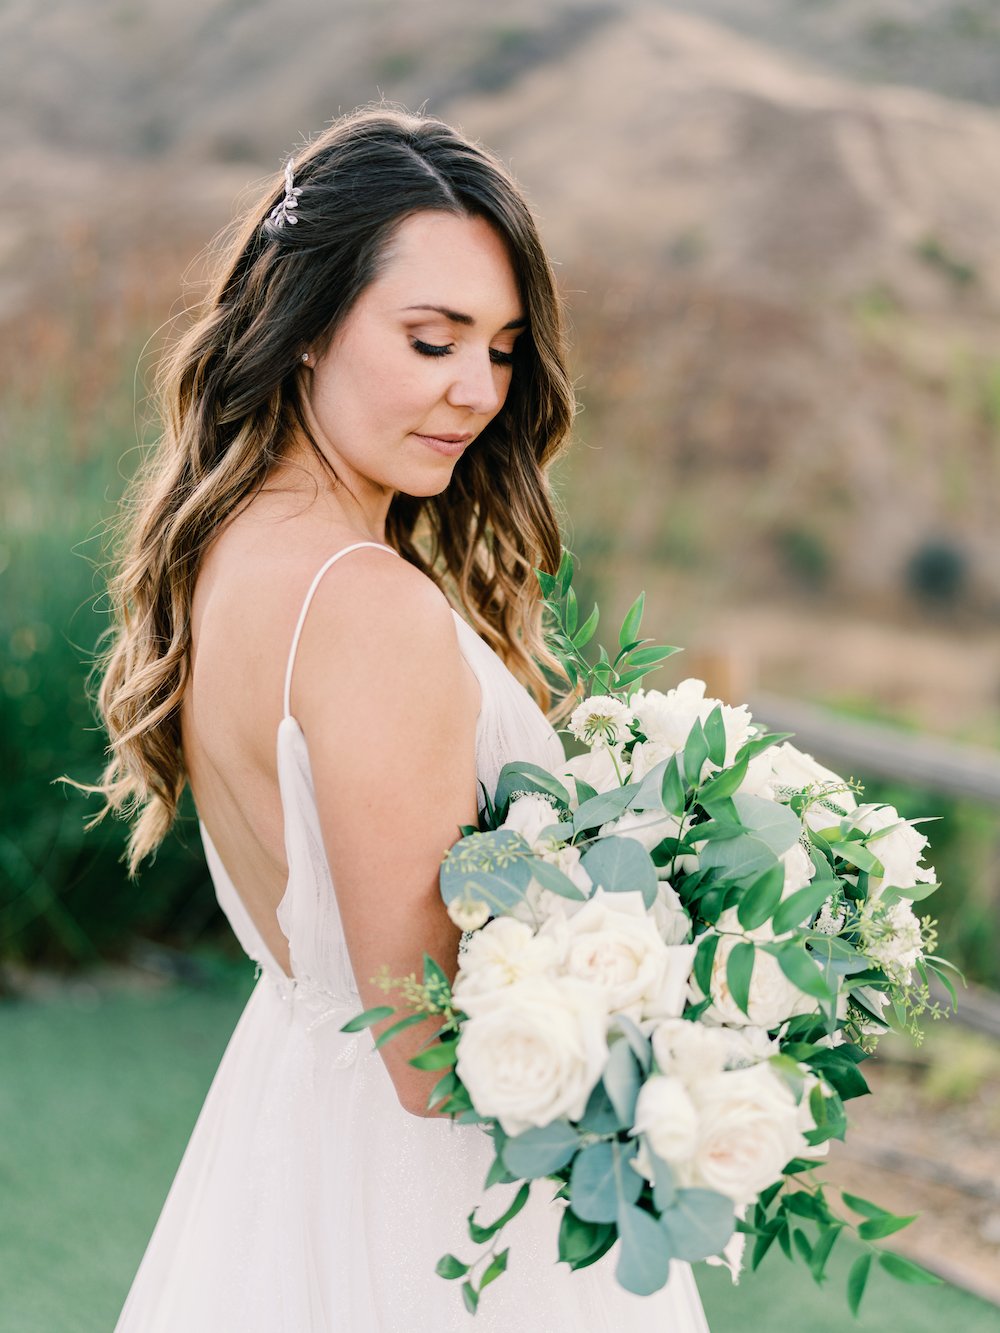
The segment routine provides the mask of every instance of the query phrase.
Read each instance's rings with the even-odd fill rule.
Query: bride
[[[496,158],[437,120],[379,109],[346,116],[311,143],[232,243],[213,294],[161,373],[162,437],[135,489],[113,595],[118,619],[100,696],[112,749],[102,788],[108,808],[136,816],[128,848],[133,870],[164,838],[190,783],[217,897],[260,977],[221,1063],[118,1323],[118,1333],[373,1333],[467,1328],[522,1333],[700,1332],[706,1328],[690,1268],[675,1263],[667,1288],[644,1300],[616,1287],[613,1255],[575,1274],[555,1262],[559,1206],[544,1180],[510,1229],[511,1271],[485,1293],[475,1322],[433,1266],[444,1251],[466,1252],[465,1218],[481,1201],[486,1218],[503,1210],[506,1186],[482,1193],[491,1145],[481,1130],[426,1113],[434,1075],[407,1064],[429,1034],[423,1024],[376,1052],[370,1034],[343,1035],[345,1019],[384,998],[372,980],[384,964],[395,977],[420,969],[423,952],[455,965],[459,939],[437,892],[441,854],[477,816],[477,782],[490,789],[510,758],[559,766],[563,749],[549,721],[535,565],[554,570],[560,547],[545,471],[567,436],[572,414],[560,305],[530,210]]]

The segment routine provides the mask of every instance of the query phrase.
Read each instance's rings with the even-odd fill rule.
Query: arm
[[[443,852],[457,840],[459,825],[476,823],[475,727],[479,703],[478,685],[459,649],[452,610],[439,590],[413,567],[378,552],[360,550],[334,569],[319,587],[302,634],[292,687],[292,709],[307,736],[322,830],[352,966],[365,1008],[387,1001],[370,979],[385,964],[393,977],[422,972],[422,954],[427,952],[452,976],[456,967],[459,933],[448,917],[437,886]],[[431,1020],[402,1033],[380,1051],[403,1107],[415,1114],[425,1114],[428,1094],[440,1075],[414,1069],[406,1062],[435,1030]]]

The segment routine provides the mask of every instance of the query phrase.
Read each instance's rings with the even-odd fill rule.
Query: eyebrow
[[[442,314],[452,322],[466,326],[474,326],[476,322],[473,317],[467,314],[455,311],[443,306],[430,304],[423,304],[405,307],[406,310],[423,310],[432,311]],[[522,329],[527,327],[528,322],[527,318],[522,316],[514,319],[503,326],[503,331],[508,330]]]

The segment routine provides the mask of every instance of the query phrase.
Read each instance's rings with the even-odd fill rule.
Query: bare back
[[[322,503],[263,492],[226,527],[207,552],[196,584],[192,614],[191,678],[182,709],[182,736],[186,770],[201,819],[249,915],[276,962],[290,974],[289,944],[275,917],[287,880],[283,817],[276,762],[276,736],[282,717],[286,669],[299,615],[313,579],[332,554],[371,537],[338,521]],[[308,651],[315,637],[337,632],[338,614],[343,613],[343,633],[351,633],[351,607],[356,617],[358,592],[378,564],[404,566],[406,577],[419,579],[440,597],[428,580],[388,552],[367,548],[346,554],[324,577],[302,629],[303,663],[295,668],[296,697],[324,685],[309,668]],[[466,662],[460,666],[464,688],[454,705],[474,734],[479,688]],[[386,647],[405,661],[405,642]],[[333,674],[324,681],[332,695],[340,692]]]

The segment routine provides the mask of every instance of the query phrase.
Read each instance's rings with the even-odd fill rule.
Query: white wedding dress
[[[222,1059],[117,1326],[116,1333],[446,1333],[458,1329],[492,1333],[708,1333],[691,1268],[674,1262],[668,1287],[648,1299],[625,1293],[614,1281],[615,1249],[593,1266],[574,1274],[556,1259],[560,1205],[552,1201],[552,1182],[535,1182],[530,1200],[500,1242],[511,1246],[508,1272],[484,1291],[477,1317],[465,1314],[459,1283],[437,1277],[434,1264],[447,1251],[467,1259],[481,1250],[467,1239],[465,1218],[481,1203],[480,1221],[499,1216],[512,1187],[483,1188],[492,1145],[480,1128],[415,1117],[403,1110],[369,1032],[345,1036],[339,1027],[362,1008],[352,974],[321,834],[305,736],[288,708],[288,685],[299,633],[319,578],[354,545],[339,552],[320,570],[306,599],[289,657],[284,717],[276,741],[289,879],[277,918],[290,943],[291,979],[278,966],[252,923],[203,826],[203,840],[218,899],[246,953],[259,965],[260,976]],[[504,762],[518,758],[554,768],[564,758],[559,738],[529,695],[487,644],[455,613],[459,646],[482,687],[476,741],[478,776],[491,791]]]

